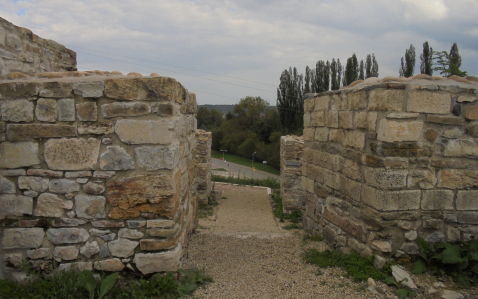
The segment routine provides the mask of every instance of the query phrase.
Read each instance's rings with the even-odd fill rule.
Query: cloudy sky
[[[407,48],[413,43],[417,51],[417,66],[414,73],[419,73],[419,57],[425,40],[436,50],[449,50],[454,41],[458,43],[463,62],[461,69],[478,77],[478,0],[269,0],[32,0],[0,0],[0,16],[17,25],[29,28],[41,37],[52,39],[76,51],[79,70],[118,70],[124,73],[135,71],[148,75],[153,72],[176,78],[188,89],[197,92],[198,104],[234,104],[244,96],[261,96],[275,106],[277,85],[282,71],[291,66],[303,73],[307,65],[313,67],[318,60],[330,60],[339,58],[343,62],[354,53],[362,60],[369,53],[374,53],[379,65],[379,76],[398,75],[400,60]]]

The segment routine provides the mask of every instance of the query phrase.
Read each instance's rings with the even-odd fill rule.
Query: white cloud
[[[449,9],[443,0],[401,0],[404,5],[404,16],[408,23],[421,23],[429,21],[438,21],[446,19],[448,16]]]

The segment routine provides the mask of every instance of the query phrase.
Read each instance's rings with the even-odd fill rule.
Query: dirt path
[[[186,257],[182,268],[196,268],[203,269],[214,278],[215,282],[196,292],[195,296],[199,298],[351,298],[379,298],[363,290],[364,284],[357,284],[344,277],[344,272],[339,269],[325,269],[323,275],[317,276],[317,267],[310,265],[305,265],[300,258],[304,248],[314,247],[322,251],[329,247],[322,242],[304,245],[301,233],[281,230],[272,214],[272,210],[266,189],[216,184],[216,190],[222,191],[222,198],[218,199],[219,203],[216,220],[201,219],[199,233],[192,236],[188,244]]]

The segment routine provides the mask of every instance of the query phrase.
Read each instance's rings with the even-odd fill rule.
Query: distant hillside
[[[233,112],[234,108],[235,105],[218,105],[206,104],[204,105],[198,105],[198,110],[200,107],[204,107],[210,110],[214,109],[224,114],[228,112]],[[271,108],[276,109],[276,106],[267,106],[267,108]]]

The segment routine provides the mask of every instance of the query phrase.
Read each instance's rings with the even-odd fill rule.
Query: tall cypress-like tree
[[[365,79],[372,77],[372,59],[370,54],[368,54],[366,58],[365,67]]]
[[[290,132],[299,129],[303,127],[303,118],[304,110],[303,101],[304,103],[303,94],[303,76],[298,74],[296,69],[289,68],[289,70],[284,70],[281,75],[280,82],[277,92],[277,104],[281,125]]]
[[[365,77],[364,72],[364,63],[362,59],[360,62],[359,71],[359,75],[358,79],[360,80],[364,80],[365,79],[364,75]]]
[[[339,58],[337,60],[337,67],[338,71],[337,82],[336,90],[340,89],[340,85],[342,77],[344,73],[342,65]]]
[[[309,67],[307,66],[306,65],[305,75],[305,79],[304,94],[312,92],[311,86],[310,73],[311,71]]]
[[[399,75],[402,77],[409,77],[413,76],[414,72],[415,65],[416,59],[415,60],[416,55],[414,46],[411,44],[409,49],[406,49],[405,55],[401,60],[401,67],[399,70]]]
[[[358,79],[359,75],[359,66],[357,58],[355,54],[355,52],[352,56],[347,59],[347,62],[345,68],[344,80],[342,81],[344,82],[343,86],[347,86]]]
[[[333,58],[331,63],[330,66],[331,84],[331,90],[338,90],[340,87],[340,70],[336,61],[335,62],[335,58]]]
[[[420,54],[421,64],[420,68],[421,74],[426,74],[432,76],[433,74],[433,49],[429,45],[427,40],[423,45],[423,52],[424,53]]]
[[[330,76],[329,77],[330,69],[330,64],[328,61],[326,62],[319,60],[316,65],[315,74],[315,92],[319,93],[322,92],[327,91],[329,90],[329,86]]]
[[[379,68],[378,64],[374,55],[374,53],[372,53],[372,66],[371,77],[377,77],[378,79],[379,75]]]

